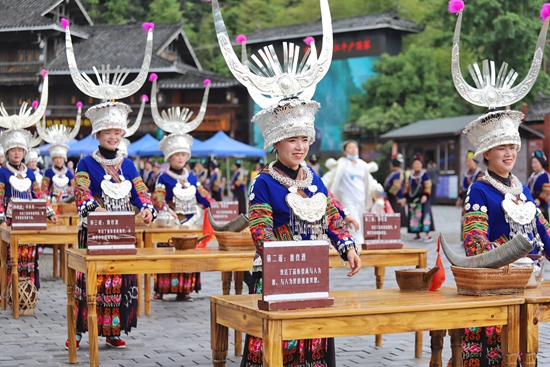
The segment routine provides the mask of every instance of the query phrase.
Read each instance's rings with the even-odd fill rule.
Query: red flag
[[[437,248],[437,257],[435,265],[440,267],[438,268],[440,268],[436,273],[432,279],[432,280],[429,291],[435,291],[441,287],[445,281],[446,279],[446,275],[442,260],[440,251],[441,249],[440,240],[440,236],[438,237]]]
[[[209,208],[208,208],[203,213],[204,217],[203,224],[203,235],[209,235],[205,239],[201,240],[197,246],[197,248],[205,248],[208,243],[214,236],[214,231],[212,227],[208,218],[208,212]]]

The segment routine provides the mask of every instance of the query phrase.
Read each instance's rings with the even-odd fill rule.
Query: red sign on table
[[[11,212],[11,226],[13,230],[47,230],[46,221],[46,201],[41,199],[28,200],[20,199],[12,199],[9,205]]]
[[[220,201],[222,202],[212,202],[210,208],[212,216],[216,223],[222,225],[227,223],[239,216],[239,212],[238,201],[226,202]]]
[[[262,300],[258,300],[258,308],[265,310],[276,310],[331,306],[335,300],[329,297],[329,244],[325,241],[275,241],[264,243],[262,259],[263,277]]]
[[[400,225],[400,216],[399,212],[394,214],[364,214],[364,237],[365,241],[363,245],[363,249],[400,249],[404,246],[401,240]]]
[[[131,212],[90,212],[87,218],[87,244],[88,254],[136,254],[135,219],[135,213]]]

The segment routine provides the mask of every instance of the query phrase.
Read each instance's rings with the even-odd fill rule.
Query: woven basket
[[[451,266],[451,270],[454,276],[457,288],[458,294],[479,296],[488,295],[523,294],[527,284],[533,272],[532,267],[515,267],[507,266],[499,269],[481,268],[466,268]]]
[[[26,277],[19,277],[19,307],[20,315],[28,316],[35,314],[35,306],[38,300],[38,291],[35,285],[30,278]],[[12,284],[11,280],[7,283],[6,291],[7,301],[9,306],[13,308],[12,289]]]
[[[248,251],[255,250],[255,246],[253,241],[251,235],[249,228],[247,228],[240,232],[222,232],[214,231],[220,250],[235,250]]]
[[[58,203],[57,206],[59,210],[59,214],[77,214],[77,207],[75,203]]]

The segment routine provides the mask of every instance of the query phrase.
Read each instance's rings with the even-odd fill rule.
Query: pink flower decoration
[[[309,46],[312,42],[315,42],[315,39],[311,36],[309,36],[303,39],[304,43],[305,43]]]
[[[149,100],[148,96],[146,95],[142,95],[140,99],[141,102],[145,101],[146,102],[150,101]]]
[[[540,15],[542,19],[543,23],[550,15],[550,3],[544,3],[541,9]]]
[[[247,40],[246,36],[243,34],[241,34],[236,37],[236,41],[240,44],[242,44],[246,42]]]
[[[44,69],[41,71],[41,74],[44,79],[45,77],[48,73],[48,71]]]
[[[154,23],[151,23],[145,22],[142,24],[142,28],[147,32],[149,32],[149,30],[154,30]]]
[[[448,6],[448,11],[451,13],[458,14],[464,7],[464,2],[461,0],[450,0]]]
[[[79,108],[81,108],[83,105],[84,104],[80,101],[76,103],[76,107]]]
[[[33,101],[31,105],[33,108],[37,108],[39,104],[38,101],[34,100],[36,101]]]
[[[63,28],[64,29],[66,29],[70,24],[69,20],[65,18],[61,18],[61,20],[60,21]]]
[[[205,79],[203,83],[205,87],[206,87],[211,84],[211,80],[209,79]]]
[[[149,78],[149,81],[152,82],[158,79],[158,77],[156,73],[152,73]]]

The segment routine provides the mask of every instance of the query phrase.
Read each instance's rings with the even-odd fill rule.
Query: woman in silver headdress
[[[550,255],[550,237],[547,223],[542,214],[537,208],[529,189],[512,173],[521,145],[521,139],[518,129],[524,117],[522,112],[510,110],[497,110],[496,108],[511,105],[522,99],[529,91],[535,82],[540,68],[549,21],[543,16],[544,24],[539,36],[531,69],[525,79],[518,86],[511,88],[518,74],[512,70],[506,75],[506,64],[497,75],[493,61],[483,63],[483,72],[475,63],[473,68],[469,66],[477,88],[470,86],[464,79],[461,73],[459,59],[459,39],[464,3],[458,0],[452,0],[449,4],[449,11],[459,13],[455,30],[452,59],[452,74],[456,89],[470,103],[490,108],[487,112],[469,124],[463,132],[475,148],[473,159],[482,158],[487,169],[465,192],[463,221],[464,248],[468,256],[483,255],[480,259],[487,258],[485,253],[495,250],[500,251],[501,245],[513,239],[528,239],[527,247],[533,255]],[[502,366],[500,325],[488,327],[474,327],[465,329],[462,344],[462,357],[464,366]]]

